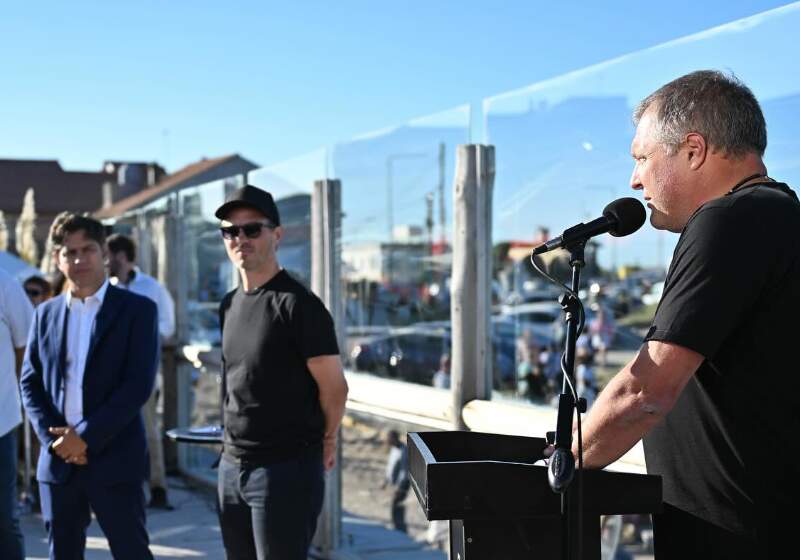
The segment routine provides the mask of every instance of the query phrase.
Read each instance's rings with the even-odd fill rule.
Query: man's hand
[[[49,428],[49,432],[53,435],[60,436],[55,440],[51,446],[54,453],[67,463],[79,465],[86,465],[88,462],[86,453],[87,449],[87,445],[74,430],[71,426],[64,427],[53,427]]]
[[[332,436],[326,436],[323,440],[323,465],[326,471],[329,471],[333,469],[336,463],[337,449],[337,435],[333,434]]]

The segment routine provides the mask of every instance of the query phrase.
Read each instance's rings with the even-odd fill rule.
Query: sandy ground
[[[344,509],[356,515],[379,521],[387,526],[391,526],[391,500],[394,489],[390,486],[384,486],[386,463],[389,449],[385,442],[385,428],[376,427],[353,421],[347,418],[342,433],[343,444],[342,471],[342,497]],[[423,540],[429,524],[425,517],[413,491],[409,491],[406,501],[406,519],[409,535],[416,540]]]

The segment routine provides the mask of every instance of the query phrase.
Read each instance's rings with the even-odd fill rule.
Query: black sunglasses
[[[26,294],[30,297],[39,297],[43,295],[43,292],[39,290],[33,289],[25,289]]]
[[[231,240],[243,233],[248,239],[255,239],[259,237],[264,228],[273,230],[277,227],[269,223],[255,222],[240,225],[235,225],[219,228],[224,239]]]

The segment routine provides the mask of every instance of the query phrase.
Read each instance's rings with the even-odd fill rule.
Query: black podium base
[[[450,520],[450,559],[458,560],[562,560],[562,523],[560,518],[548,516],[528,519],[482,520]],[[599,516],[585,516],[583,526],[582,553],[578,556],[577,539],[569,539],[571,544],[570,559],[575,560],[601,560],[600,550],[601,532]]]

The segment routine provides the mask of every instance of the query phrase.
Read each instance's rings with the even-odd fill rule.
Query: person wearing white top
[[[23,404],[41,445],[37,467],[42,515],[48,534],[51,560],[77,559],[85,556],[86,532],[94,512],[115,560],[152,560],[146,524],[143,483],[148,477],[149,461],[141,410],[152,392],[157,367],[158,349],[157,308],[150,299],[109,285],[105,269],[107,254],[104,226],[92,218],[67,213],[59,217],[51,230],[55,262],[68,281],[68,292],[42,303],[35,310],[21,371],[20,386]]]
[[[154,278],[144,273],[135,265],[136,257],[136,247],[132,239],[121,234],[116,234],[108,237],[110,282],[114,285],[149,298],[157,304],[159,331],[162,343],[172,338],[175,331],[175,323],[174,302],[167,289]],[[159,393],[157,381],[154,391],[143,409],[143,413],[147,437],[148,448],[150,452],[150,501],[147,507],[169,510],[173,509],[167,498],[167,483],[163,449],[163,444],[157,411]]]
[[[33,311],[31,304],[20,284],[4,271],[0,269],[0,557],[4,560],[23,560],[25,556],[23,538],[16,513],[17,446],[16,441],[16,428],[22,421],[21,408],[17,380]]]

